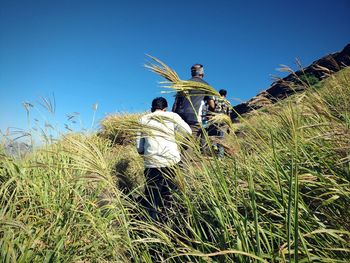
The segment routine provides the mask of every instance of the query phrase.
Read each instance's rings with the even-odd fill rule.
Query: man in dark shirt
[[[214,111],[215,108],[214,97],[205,95],[203,91],[199,90],[189,90],[187,96],[181,92],[178,92],[176,96],[172,111],[180,115],[183,120],[188,123],[192,130],[192,132],[196,137],[200,136],[202,131],[200,124],[202,121],[202,117],[203,108],[207,103],[209,111]],[[191,67],[191,73],[192,77],[189,81],[199,82],[204,84],[209,85],[207,82],[203,80],[204,76],[204,69],[202,64],[196,64]]]

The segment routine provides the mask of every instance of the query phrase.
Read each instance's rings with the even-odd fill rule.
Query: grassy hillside
[[[3,262],[241,262],[349,262],[350,258],[350,102],[350,69],[345,69],[323,81],[316,90],[312,88],[287,100],[241,118],[239,126],[229,126],[229,132],[224,143],[229,155],[222,160],[202,157],[196,144],[191,139],[185,142],[189,150],[184,150],[184,166],[178,169],[175,180],[179,188],[172,206],[161,212],[165,216],[161,222],[152,221],[137,201],[143,194],[143,164],[134,147],[134,137],[139,128],[137,122],[139,115],[110,116],[102,122],[102,128],[98,135],[74,134],[67,136],[55,144],[48,145],[20,159],[10,158],[0,151],[0,200],[1,204],[0,229],[0,257]],[[177,75],[168,75],[175,89],[186,88],[186,84],[177,79]]]

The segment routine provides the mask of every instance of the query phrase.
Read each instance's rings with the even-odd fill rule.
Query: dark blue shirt
[[[202,90],[189,90],[189,97],[185,97],[181,92],[178,92],[176,96],[174,108],[176,109],[173,111],[180,115],[182,119],[190,125],[200,124],[202,117],[202,108],[204,107],[207,100],[213,99],[213,97],[205,95]],[[209,85],[208,83],[201,78],[197,77],[194,77],[188,80],[191,81],[198,82]]]

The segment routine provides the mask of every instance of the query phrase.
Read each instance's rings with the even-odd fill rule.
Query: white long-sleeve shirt
[[[184,134],[192,134],[191,129],[187,123],[177,114],[172,112],[165,112],[157,109],[155,112],[145,115],[139,120],[142,127],[142,132],[137,138],[137,148],[138,152],[143,154],[144,158],[144,164],[146,168],[155,168],[172,166],[181,160],[180,153],[175,138],[175,132],[180,132]]]

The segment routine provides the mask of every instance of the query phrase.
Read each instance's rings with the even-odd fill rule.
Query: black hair
[[[201,64],[197,64],[199,63],[195,64],[191,67],[191,73],[192,77],[197,76],[205,75],[204,74],[203,65]]]
[[[158,97],[154,99],[153,99],[152,103],[151,112],[153,112],[157,110],[162,110],[168,107],[168,104],[166,99],[162,97]]]
[[[220,95],[222,96],[226,96],[227,95],[227,91],[225,89],[221,89],[219,92]]]

